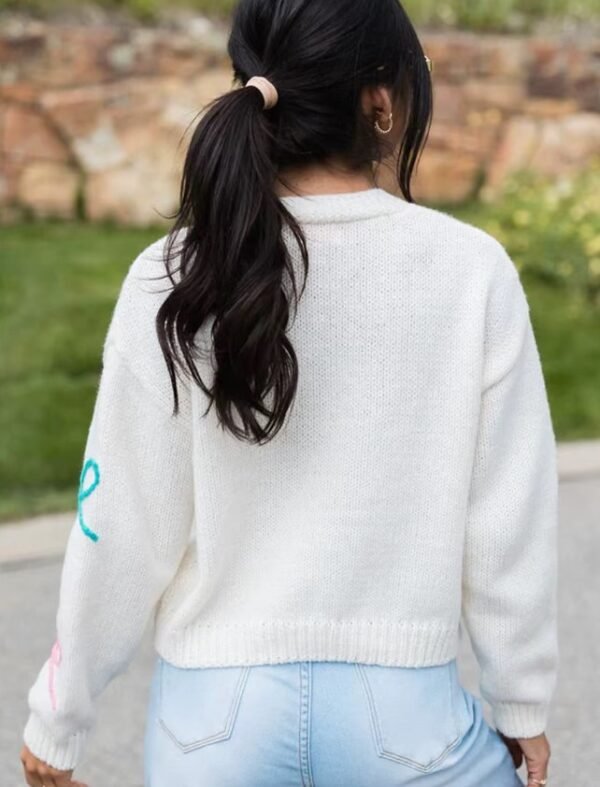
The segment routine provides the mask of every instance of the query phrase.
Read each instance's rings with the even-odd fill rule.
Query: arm
[[[487,322],[483,389],[466,528],[463,580],[463,616],[481,672],[480,693],[492,706],[494,723],[499,731],[510,737],[534,737],[544,731],[558,673],[557,616],[557,503],[558,483],[555,439],[539,354],[531,324],[528,304],[518,273],[505,252],[501,256],[500,274],[491,291]]]
[[[86,737],[94,722],[96,699],[111,679],[126,668],[138,646],[154,608],[177,569],[189,539],[193,510],[191,437],[189,421],[189,407],[183,385],[179,384],[181,413],[172,417],[165,388],[160,390],[152,377],[142,372],[149,360],[156,359],[155,348],[148,354],[127,326],[143,324],[151,337],[155,325],[131,319],[129,282],[122,292],[104,347],[102,372],[83,459],[77,516],[70,534],[63,566],[57,620],[57,640],[28,695],[30,712],[24,733],[25,744],[36,757],[61,771],[77,766]],[[128,357],[132,350],[144,360],[134,371]],[[164,376],[170,389],[165,365]]]

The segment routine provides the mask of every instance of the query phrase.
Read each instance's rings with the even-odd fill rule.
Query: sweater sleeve
[[[167,394],[171,384],[163,361],[161,377],[151,371],[158,360],[159,349],[152,320],[153,295],[142,296],[133,276],[140,265],[140,257],[124,283],[104,346],[102,370],[81,469],[77,514],[70,533],[62,570],[55,642],[28,695],[30,713],[24,732],[24,741],[33,754],[57,769],[72,769],[79,763],[86,738],[94,723],[96,699],[110,681],[127,667],[161,596],[176,571],[189,540],[193,511],[190,411],[183,384],[179,384],[181,413],[173,417]]]
[[[509,737],[532,737],[544,731],[556,682],[558,665],[557,619],[557,519],[558,482],[556,444],[540,358],[530,318],[529,305],[515,265],[502,248],[500,264],[488,299],[482,397],[469,500],[464,558],[462,614],[480,669],[480,693],[490,703],[495,727]]]

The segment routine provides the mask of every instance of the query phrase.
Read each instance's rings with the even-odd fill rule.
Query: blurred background
[[[27,687],[51,643],[61,541],[75,509],[80,466],[99,376],[102,343],[121,281],[137,252],[166,232],[178,201],[179,175],[187,141],[203,104],[233,87],[226,45],[232,0],[107,0],[94,4],[53,0],[0,0],[0,583],[0,631],[7,642],[1,674],[7,699],[0,736],[0,766],[10,762],[8,787],[19,783],[13,760]],[[564,583],[563,597],[565,681],[554,723],[560,737],[557,785],[594,783],[592,761],[600,768],[597,742],[592,739],[592,683],[597,669],[600,636],[597,625],[600,480],[600,4],[595,0],[408,0],[403,4],[418,26],[425,51],[433,61],[435,118],[415,183],[415,198],[486,229],[505,245],[522,275],[542,360],[561,459]],[[89,764],[97,786],[138,784],[139,733],[132,727],[133,764],[115,764],[115,742],[103,737]],[[107,702],[129,726],[140,715],[141,675],[134,674],[129,702],[113,693]],[[466,666],[466,680],[474,681],[474,668]],[[115,768],[106,775],[107,756]]]

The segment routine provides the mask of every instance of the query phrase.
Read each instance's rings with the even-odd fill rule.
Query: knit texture
[[[179,667],[245,665],[308,660],[334,660],[417,667],[444,663],[456,656],[461,623],[469,634],[481,669],[481,695],[491,703],[496,727],[509,736],[529,737],[544,731],[557,675],[556,592],[557,469],[555,440],[543,375],[526,297],[516,267],[501,244],[487,233],[437,210],[411,204],[378,188],[353,193],[284,197],[284,204],[304,226],[310,259],[307,286],[287,331],[300,363],[297,396],[283,429],[265,446],[245,444],[222,429],[199,387],[184,379],[179,384],[181,415],[173,417],[171,387],[153,320],[170,287],[162,259],[166,235],[141,252],[125,277],[104,344],[103,369],[84,453],[77,515],[69,539],[62,576],[56,634],[61,659],[49,656],[29,694],[30,717],[23,737],[32,752],[58,768],[75,767],[94,721],[96,700],[111,679],[126,668],[152,619],[157,653]],[[300,255],[287,228],[283,233],[302,281]],[[210,359],[197,362],[206,383],[213,381]],[[199,347],[210,339],[208,326],[198,332]]]

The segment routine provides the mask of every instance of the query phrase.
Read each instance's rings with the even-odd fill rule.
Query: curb
[[[559,478],[562,481],[578,478],[600,475],[600,439],[594,440],[585,440],[557,443],[557,458]]]
[[[76,511],[58,514],[38,516],[33,518],[4,524],[0,524],[0,572],[4,566],[43,559],[61,558],[65,549],[69,533],[76,518]]]
[[[32,561],[52,559],[60,559],[63,555],[69,534],[76,519],[76,511],[47,515],[0,525],[0,571]],[[557,457],[559,480],[563,482],[594,477],[600,478],[600,439],[557,443]]]

